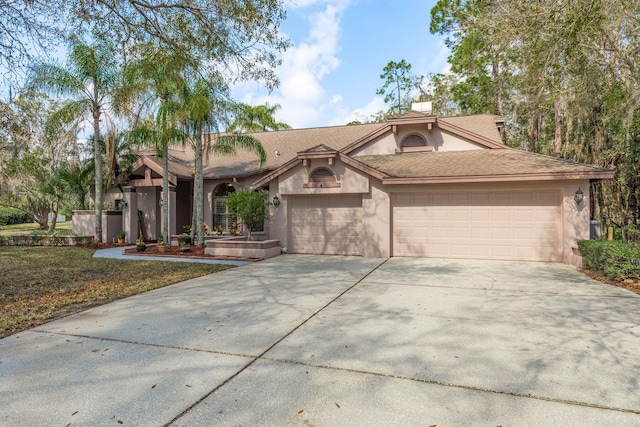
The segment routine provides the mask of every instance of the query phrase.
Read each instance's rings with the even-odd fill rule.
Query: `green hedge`
[[[638,243],[619,241],[591,240],[585,240],[577,242],[579,247],[583,262],[583,267],[595,270],[609,278],[614,279],[640,279],[640,246]]]
[[[0,226],[7,225],[20,224],[32,222],[32,219],[25,213],[17,209],[8,207],[0,207]]]

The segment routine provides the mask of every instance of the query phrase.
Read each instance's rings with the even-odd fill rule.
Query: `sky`
[[[440,36],[429,34],[430,12],[437,0],[285,0],[288,15],[281,29],[293,44],[282,56],[282,65],[276,70],[281,85],[271,93],[255,83],[248,83],[234,88],[234,98],[254,106],[265,102],[281,105],[275,117],[295,128],[301,128],[343,125],[354,120],[364,121],[377,112],[388,109],[381,95],[376,95],[376,90],[384,84],[380,76],[387,62],[404,60],[412,65],[412,71],[416,76],[448,71],[447,60],[449,52]]]

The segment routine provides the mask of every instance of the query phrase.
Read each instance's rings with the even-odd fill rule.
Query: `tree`
[[[55,218],[66,197],[68,188],[65,177],[76,146],[76,136],[73,126],[69,128],[59,121],[60,111],[64,109],[64,105],[49,99],[41,94],[23,93],[11,104],[6,106],[5,115],[6,121],[2,136],[8,141],[7,150],[10,154],[3,159],[0,174],[8,203],[26,213],[44,229],[54,230],[56,225],[55,220],[48,222],[48,213],[53,213]]]
[[[268,194],[262,190],[252,191],[248,189],[243,189],[230,194],[226,202],[229,211],[239,218],[243,225],[247,228],[248,232],[247,240],[251,240],[251,230],[260,227],[268,217]]]
[[[487,2],[480,0],[439,0],[431,11],[430,32],[445,35],[445,43],[451,50],[449,61],[452,73],[457,76],[457,81],[451,88],[453,99],[462,113],[469,114],[480,114],[487,113],[503,115],[505,111],[504,97],[511,78],[509,50],[502,49],[494,43],[493,32],[494,27],[485,25],[495,16],[500,7],[494,2]]]
[[[50,212],[57,217],[59,205],[64,195],[65,188],[64,183],[60,178],[60,168],[53,168],[49,159],[45,157],[42,148],[37,148],[33,151],[24,154],[20,157],[7,163],[3,174],[10,190],[8,197],[9,205],[27,213],[34,222],[38,223],[40,229],[53,231],[56,224],[54,220],[49,225],[48,216]]]
[[[195,67],[205,65],[211,69],[222,67],[230,74],[241,80],[251,79],[265,81],[270,89],[278,83],[273,70],[279,63],[278,53],[286,49],[288,42],[279,32],[279,24],[286,16],[283,2],[278,0],[248,0],[240,2],[231,0],[221,0],[213,2],[209,0],[178,0],[170,2],[153,2],[138,0],[0,0],[0,65],[5,65],[10,69],[30,59],[33,46],[39,47],[41,52],[70,34],[69,30],[75,34],[89,35],[91,39],[112,40],[116,45],[128,47],[142,43],[155,42],[161,49],[175,52],[181,59]]]
[[[568,2],[559,0],[530,2],[507,0],[488,2],[477,0],[439,0],[432,12],[432,31],[445,35],[448,46],[452,48],[451,69],[460,82],[452,87],[454,98],[463,111],[506,114],[508,124],[507,143],[536,152],[599,165],[616,168],[616,179],[592,184],[592,215],[623,226],[639,222],[638,201],[640,196],[635,165],[639,164],[637,123],[640,116],[640,79],[635,66],[640,59],[640,40],[636,36],[640,4],[621,0],[606,1]]]
[[[277,54],[285,50],[289,43],[279,32],[279,24],[286,16],[283,2],[278,0],[249,0],[241,1],[181,0],[170,2],[152,2],[137,0],[106,0],[84,1],[58,0],[65,4],[73,21],[94,34],[127,46],[152,43],[163,51],[170,52],[193,69],[208,72],[224,69],[229,79],[263,81],[272,89],[278,81],[273,70],[280,62]]]
[[[16,74],[18,68],[33,60],[34,53],[41,54],[61,40],[64,19],[59,19],[60,5],[55,2],[43,0],[0,0],[0,66]]]
[[[390,61],[384,68],[380,78],[384,80],[383,86],[376,91],[376,94],[385,96],[384,102],[390,105],[387,116],[400,115],[404,113],[410,109],[413,93],[422,81],[422,79],[413,75],[411,71],[412,66],[403,59],[399,62]]]
[[[274,116],[276,111],[280,109],[279,103],[271,106],[267,103],[255,106],[239,103],[236,108],[235,118],[227,129],[227,132],[240,133],[255,133],[275,130],[290,129],[289,125],[283,122],[277,122]]]
[[[98,40],[92,44],[88,44],[79,39],[75,38],[70,41],[70,53],[66,67],[53,63],[40,62],[31,68],[28,87],[62,96],[66,96],[71,99],[65,104],[65,114],[69,117],[84,115],[89,116],[93,126],[93,150],[95,170],[95,239],[100,242],[102,238],[103,165],[103,153],[101,149],[101,120],[105,117],[109,102],[109,95],[119,82],[118,70],[113,52],[105,42]]]

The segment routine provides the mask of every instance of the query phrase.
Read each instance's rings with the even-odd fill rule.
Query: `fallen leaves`
[[[26,247],[0,246],[0,338],[40,325],[48,321],[104,303],[226,269],[231,266],[202,264],[160,263],[149,261],[128,261],[93,258],[93,249],[78,247]],[[96,270],[106,274],[95,275]]]

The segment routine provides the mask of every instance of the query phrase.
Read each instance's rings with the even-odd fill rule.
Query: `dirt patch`
[[[620,280],[616,280],[608,278],[604,276],[593,270],[587,269],[583,269],[582,272],[586,275],[595,280],[612,285],[627,289],[637,294],[640,294],[640,281],[630,279]]]

